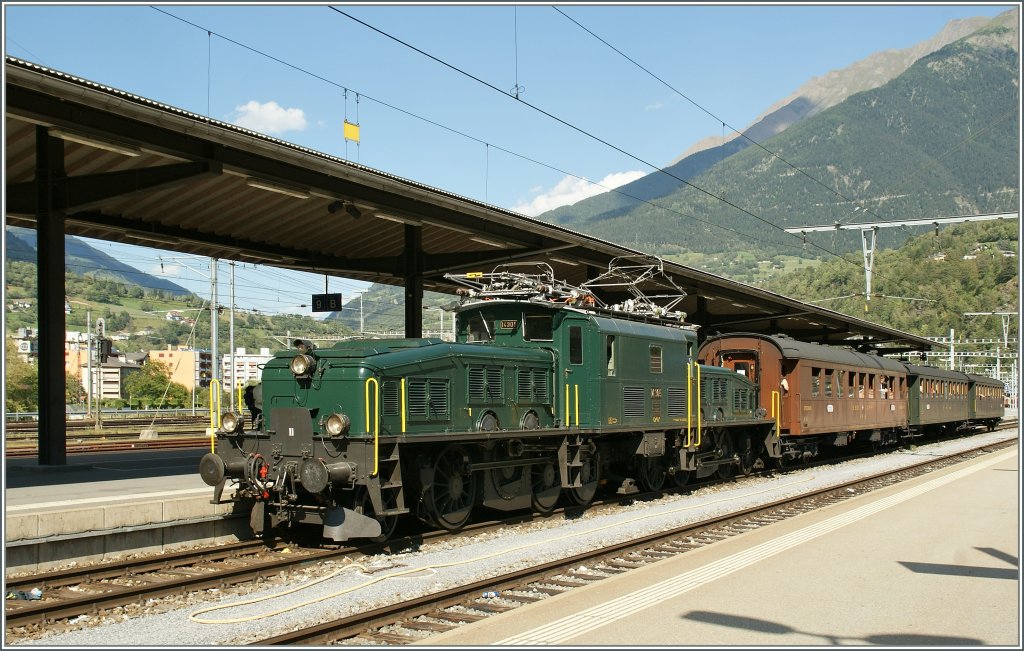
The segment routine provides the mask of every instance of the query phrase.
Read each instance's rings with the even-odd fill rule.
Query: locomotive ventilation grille
[[[701,380],[701,389],[702,393],[711,403],[720,404],[725,403],[727,396],[727,384],[725,379],[714,379],[709,382],[705,379]]]
[[[750,406],[749,400],[750,398],[750,394],[749,389],[736,389],[734,396],[734,402],[733,407],[735,411],[742,411],[749,410]]]
[[[645,416],[645,391],[643,387],[623,387],[623,417],[639,417],[641,418]]]
[[[548,373],[543,369],[519,369],[518,376],[517,398],[520,403],[534,402],[543,403],[548,402],[549,391],[548,380]]]
[[[501,401],[503,394],[503,377],[501,368],[470,367],[469,372],[469,395],[471,401],[480,402],[492,402]]]
[[[410,416],[415,417],[441,419],[448,419],[449,401],[448,380],[441,378],[431,379],[413,379],[408,382],[408,411]]]
[[[668,395],[668,417],[682,417],[686,415],[686,389],[682,387],[671,387],[667,389]]]

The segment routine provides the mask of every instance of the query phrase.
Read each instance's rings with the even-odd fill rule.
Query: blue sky
[[[879,50],[906,48],[931,37],[952,19],[996,15],[1018,4],[906,5],[556,5],[265,5],[148,4],[144,5],[57,5],[4,3],[4,52],[10,55],[200,114],[241,125],[307,147],[494,205],[532,215],[603,190],[580,177],[611,187],[654,171],[636,159],[663,167],[700,138],[722,135],[722,122],[741,128],[810,79],[845,67]],[[308,314],[309,294],[325,291],[324,277],[239,264],[236,268],[236,305],[265,311]],[[159,271],[162,257],[164,275],[205,297],[209,296],[209,260],[138,247],[89,241],[143,271]],[[651,77],[568,19],[566,14],[721,119],[716,120]],[[347,13],[505,92],[498,92],[341,14]],[[525,106],[525,101],[634,155],[629,157]],[[352,296],[367,285],[335,277],[328,288]],[[359,147],[341,137],[345,119],[361,126]],[[228,264],[221,263],[220,303],[227,303]]]

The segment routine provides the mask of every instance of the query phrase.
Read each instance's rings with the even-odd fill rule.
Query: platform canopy
[[[6,223],[35,229],[40,219],[61,219],[66,234],[406,287],[407,333],[415,337],[423,291],[454,292],[456,287],[443,274],[491,270],[501,262],[544,261],[566,282],[579,285],[605,272],[614,258],[651,259],[642,252],[367,167],[11,57],[6,58]],[[679,306],[703,335],[742,331],[784,333],[799,339],[893,352],[930,349],[934,342],[668,261],[663,268],[688,295]],[[50,181],[47,191],[36,181],[43,167]]]

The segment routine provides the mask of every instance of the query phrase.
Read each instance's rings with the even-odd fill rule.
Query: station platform
[[[562,645],[586,648],[610,646],[824,646],[847,645],[916,646],[1021,646],[1019,447],[1013,447],[749,532],[422,640],[416,644],[429,646]]]
[[[249,535],[247,518],[232,518],[232,505],[212,505],[213,489],[203,482],[198,471],[199,461],[207,448],[68,455],[66,465],[41,466],[35,458],[5,458],[4,533],[6,574],[28,571],[43,571],[74,563],[107,560],[127,553],[160,551],[223,540],[237,540],[240,535]]]

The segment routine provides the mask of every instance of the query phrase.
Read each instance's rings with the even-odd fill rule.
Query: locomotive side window
[[[650,348],[650,372],[653,374],[661,374],[663,366],[662,347],[653,345]]]
[[[569,329],[569,360],[570,364],[583,364],[582,328],[579,326],[571,326]]]
[[[539,316],[526,316],[524,322],[524,339],[530,341],[552,341],[553,337],[552,317],[541,315]]]
[[[614,335],[606,335],[606,354],[607,376],[616,376],[615,344],[615,339]]]

